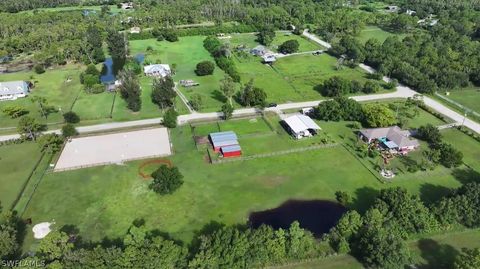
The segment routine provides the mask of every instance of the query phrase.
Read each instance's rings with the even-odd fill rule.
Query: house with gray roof
[[[259,45],[254,48],[250,50],[250,53],[256,56],[262,56],[268,52],[267,48],[266,47],[262,45]]]
[[[27,82],[23,81],[12,81],[8,82],[0,82],[0,100],[16,100],[17,98],[26,97],[29,93],[29,86]]]
[[[150,76],[161,77],[163,78],[167,76],[170,76],[172,72],[170,66],[167,64],[150,64],[152,65],[148,65],[144,66],[144,73],[146,76]]]
[[[391,126],[393,127],[380,128],[364,129],[359,131],[360,138],[369,144],[376,140],[379,141],[381,146],[390,150],[395,150],[400,153],[404,154],[409,152],[418,148],[420,144],[419,144],[418,140],[410,138],[411,134],[409,130],[403,130],[397,126]]]

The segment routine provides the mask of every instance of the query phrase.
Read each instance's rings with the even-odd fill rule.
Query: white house
[[[26,97],[29,93],[29,86],[27,82],[23,81],[12,81],[8,82],[0,82],[0,100],[16,100],[17,98]]]
[[[263,62],[269,64],[273,63],[277,60],[274,54],[268,53],[266,55],[265,53],[262,57]]]
[[[412,16],[416,14],[416,11],[408,9],[406,10],[406,14]]]
[[[293,137],[297,139],[300,139],[304,137],[310,137],[316,134],[321,128],[309,117],[305,115],[294,115],[284,119],[283,122],[286,127]]]
[[[141,28],[139,27],[131,27],[129,32],[132,34],[137,34],[141,32]]]
[[[123,2],[125,3],[121,3],[121,7],[123,10],[127,10],[135,8],[134,7],[134,6],[133,2]]]
[[[153,65],[148,65],[144,66],[144,74],[147,76],[165,77],[171,75],[171,70],[169,65],[167,64],[151,64]]]

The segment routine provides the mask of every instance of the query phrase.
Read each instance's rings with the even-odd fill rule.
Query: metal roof
[[[220,147],[225,146],[234,145],[238,144],[238,138],[236,134],[232,131],[225,131],[227,132],[222,132],[212,133],[209,135],[214,147]]]
[[[403,130],[397,126],[391,126],[393,127],[380,128],[366,129],[360,130],[360,133],[368,139],[377,139],[385,137],[389,140],[394,142],[399,148],[410,147],[414,147],[419,146],[419,142],[415,139],[410,139],[410,132],[407,130]]]
[[[284,119],[284,121],[291,129],[294,133],[299,133],[309,129],[317,130],[321,130],[321,128],[309,117],[305,115],[294,115]]]
[[[28,84],[24,81],[11,81],[9,82],[0,82],[0,96],[5,95],[28,94]]]
[[[221,148],[221,151],[224,153],[234,152],[241,151],[241,147],[238,145],[232,145],[230,146],[226,146]]]

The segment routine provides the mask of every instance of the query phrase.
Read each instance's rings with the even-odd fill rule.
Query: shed
[[[312,136],[316,134],[318,130],[322,129],[309,117],[305,115],[294,115],[284,119],[283,121],[294,138],[295,137],[296,139],[300,139],[304,137],[308,137]]]
[[[236,157],[241,156],[242,152],[241,151],[241,147],[238,145],[234,145],[230,146],[226,146],[221,148],[221,152],[223,156],[223,157],[227,158],[232,157]]]
[[[238,145],[239,145],[237,135],[232,131],[228,131],[224,132],[210,133],[209,137],[215,152],[220,152],[223,147]]]

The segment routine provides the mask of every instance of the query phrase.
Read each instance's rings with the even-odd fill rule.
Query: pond
[[[335,202],[323,200],[309,200],[305,201],[299,200],[288,200],[277,208],[251,213],[249,217],[249,223],[253,228],[257,228],[263,224],[271,226],[275,229],[283,228],[284,229],[288,229],[293,221],[299,221],[301,227],[310,231],[317,237],[329,232],[330,229],[335,226],[338,221],[346,211],[345,207]]]
[[[110,84],[115,82],[116,78],[116,76],[121,68],[123,68],[124,63],[120,61],[114,61],[111,57],[106,59],[103,65],[101,73],[100,80],[103,84]],[[134,58],[140,65],[144,62],[145,56],[144,54],[136,54]]]

